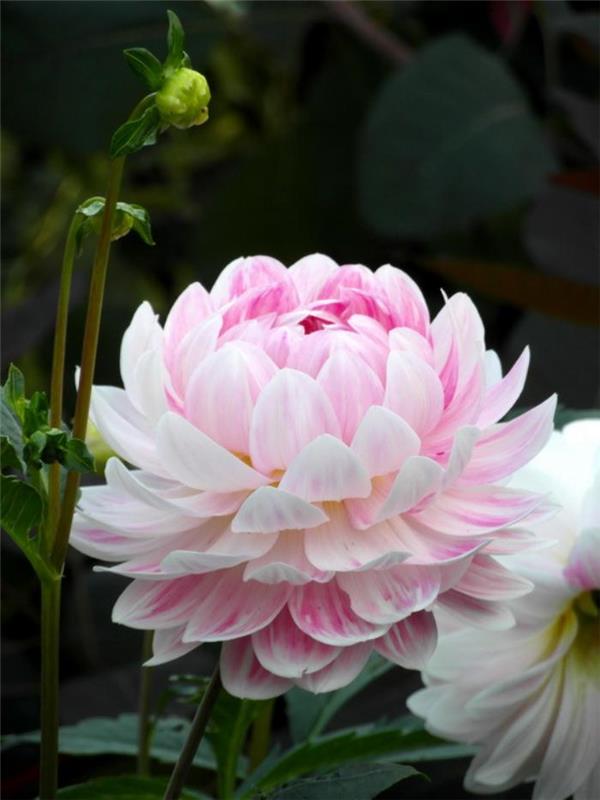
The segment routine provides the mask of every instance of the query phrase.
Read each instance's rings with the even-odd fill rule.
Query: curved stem
[[[112,223],[120,189],[125,159],[119,158],[111,161],[105,205],[90,285],[81,361],[81,368],[73,428],[73,436],[85,440],[90,404],[93,378],[94,374],[107,269],[111,243]],[[76,471],[70,471],[67,477],[61,512],[59,519],[52,551],[52,563],[57,570],[61,571],[64,563],[73,516],[79,488],[80,476]]]
[[[50,426],[57,428],[61,427],[62,417],[65,359],[68,317],[73,269],[76,252],[76,237],[78,222],[77,211],[73,216],[68,232],[63,257],[55,327],[50,394]],[[54,542],[55,531],[58,520],[60,503],[60,464],[56,462],[49,467],[49,497],[45,545],[48,556],[51,552]]]
[[[217,663],[205,693],[195,715],[186,741],[171,775],[163,800],[177,800],[180,796],[195,755],[207,725],[213,707],[219,694],[221,686],[219,663]]]
[[[152,730],[151,717],[151,708],[152,667],[143,667],[144,662],[152,656],[153,631],[145,631],[142,648],[142,665],[140,669],[140,686],[138,710],[138,748],[137,771],[139,775],[146,776],[150,774],[150,747]]]
[[[57,789],[58,747],[59,705],[58,689],[60,609],[61,583],[60,577],[42,579],[41,586],[41,739],[39,800],[55,800]]]

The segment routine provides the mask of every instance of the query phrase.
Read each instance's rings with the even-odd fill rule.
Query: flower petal
[[[182,636],[185,626],[178,626],[173,628],[163,629],[155,631],[152,642],[153,652],[153,656],[142,665],[145,667],[154,667],[174,660],[190,652],[198,647],[199,643],[183,643]]]
[[[173,413],[166,413],[159,423],[157,431],[157,440],[158,450],[165,466],[174,478],[193,488],[224,492],[230,492],[246,489],[253,489],[270,481],[200,431],[185,419]]]
[[[396,478],[387,499],[380,510],[379,519],[386,519],[414,509],[424,500],[435,494],[440,488],[444,475],[444,470],[438,463],[429,458],[420,456],[412,456],[407,459]]]
[[[253,414],[250,432],[250,454],[255,467],[266,474],[278,469],[285,469],[302,448],[321,434],[328,433],[339,437],[339,425],[329,399],[317,382],[304,373],[286,368],[279,371],[263,390],[258,399]]]
[[[433,429],[440,420],[444,406],[443,390],[439,378],[431,366],[410,351],[390,351],[387,364],[387,375],[384,405],[404,419],[420,437]]]
[[[335,501],[355,497],[367,497],[371,491],[369,476],[352,450],[340,440],[327,433],[318,437],[304,447],[291,462],[280,483],[280,488],[310,502],[329,500]]]
[[[259,488],[248,497],[242,505],[232,522],[232,528],[233,532],[254,533],[271,533],[291,529],[304,529],[318,526],[327,521],[328,517],[321,509],[292,494],[281,489],[269,486]]]
[[[249,562],[244,570],[244,580],[256,580],[262,583],[273,583],[286,582],[292,585],[301,585],[312,581],[321,582],[329,582],[335,574],[330,570],[322,571],[309,562],[306,556],[303,538],[297,531],[285,531],[280,533],[276,544],[264,555]]]
[[[360,673],[368,660],[373,648],[370,641],[342,648],[338,656],[329,664],[320,670],[303,675],[295,680],[296,684],[307,691],[317,694],[334,691],[346,686],[354,680]]]
[[[320,670],[332,662],[340,652],[340,648],[327,645],[308,636],[296,626],[287,608],[284,608],[272,623],[252,636],[252,643],[255,654],[262,666],[269,671],[284,678],[299,678],[306,674]]]
[[[393,625],[385,635],[373,642],[374,649],[387,659],[404,668],[421,670],[425,668],[437,645],[437,628],[433,613],[423,610],[413,613],[408,617]]]
[[[321,642],[335,646],[346,646],[377,638],[385,633],[389,625],[375,625],[360,618],[353,612],[348,595],[340,589],[336,581],[325,584],[311,583],[295,588],[290,598],[288,606],[292,617],[297,626],[309,636]]]
[[[366,413],[356,431],[351,446],[365,468],[370,477],[379,476],[398,470],[410,456],[418,455],[420,448],[420,439],[407,422],[399,416],[388,409],[378,405],[373,405]]]
[[[581,532],[574,545],[570,555],[568,564],[564,571],[565,576],[571,585],[583,590],[591,590],[600,588],[600,528],[590,528]]]
[[[290,680],[276,676],[263,668],[254,653],[250,636],[246,636],[232,641],[223,642],[220,658],[220,668],[223,685],[227,692],[236,697],[258,700],[270,699],[286,692],[293,684]]]
[[[530,358],[530,350],[526,347],[511,369],[504,378],[489,387],[484,395],[482,409],[477,421],[478,427],[483,428],[495,423],[505,415],[513,406],[522,392],[529,366]]]

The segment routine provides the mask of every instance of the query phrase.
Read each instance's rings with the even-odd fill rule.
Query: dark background
[[[107,141],[144,91],[120,55],[123,47],[146,46],[163,59],[167,6],[181,16],[193,65],[208,76],[213,95],[208,124],[185,132],[169,130],[157,144],[129,158],[122,198],[143,204],[150,211],[157,247],[149,248],[133,235],[113,246],[97,372],[98,383],[118,383],[118,346],[134,309],[146,298],[163,315],[181,289],[194,279],[210,286],[221,269],[237,255],[270,254],[289,264],[314,250],[327,253],[340,263],[393,264],[403,267],[420,283],[434,313],[442,304],[441,290],[470,292],[484,317],[490,347],[498,349],[506,369],[529,342],[533,361],[522,405],[532,405],[556,390],[565,407],[588,408],[598,405],[598,5],[590,2],[487,2],[244,2],[121,2],[4,2],[2,96],[2,371],[14,360],[28,376],[28,391],[48,386],[53,321],[64,237],[73,209],[88,196],[104,193]],[[139,633],[110,625],[110,608],[123,584],[119,579],[92,573],[88,561],[73,552],[68,565],[63,624],[63,721],[135,709]],[[38,607],[35,580],[25,560],[5,545],[3,592],[4,732],[37,727],[38,677]],[[403,714],[403,698],[419,677],[395,674],[374,686],[355,710],[354,719],[373,718],[393,705]],[[32,797],[35,790],[35,750],[21,747],[4,759],[5,797]],[[91,248],[89,243],[76,266],[68,370],[78,362]],[[415,797],[460,798],[461,762],[438,769],[430,786],[410,785]],[[91,763],[65,758],[63,781],[86,777]],[[211,654],[183,660],[175,669],[203,671]],[[69,384],[64,417],[72,412],[73,390]]]

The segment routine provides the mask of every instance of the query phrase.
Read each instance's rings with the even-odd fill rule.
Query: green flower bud
[[[203,75],[186,67],[182,67],[166,78],[165,83],[156,96],[156,105],[163,121],[179,129],[185,129],[197,125],[203,124],[208,118],[208,111],[207,107],[211,96],[208,84]]]

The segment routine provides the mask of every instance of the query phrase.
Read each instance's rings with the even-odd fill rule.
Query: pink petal
[[[513,406],[522,392],[529,366],[530,356],[529,348],[527,346],[512,368],[503,379],[488,388],[484,396],[482,411],[477,421],[478,427],[483,428],[495,423],[505,415]]]
[[[418,611],[401,621],[393,625],[383,637],[373,642],[374,649],[387,659],[404,668],[411,669],[424,670],[437,645],[437,628],[433,613],[426,611]]]
[[[327,521],[328,517],[321,509],[296,496],[275,487],[265,486],[258,489],[249,496],[242,505],[232,523],[233,532],[256,533],[269,533],[281,531],[288,529],[302,529],[316,527]]]
[[[167,572],[186,574],[200,574],[235,566],[253,558],[257,558],[268,552],[278,539],[275,535],[250,534],[242,536],[227,529],[222,532],[206,547],[201,547],[199,542],[195,543],[192,539],[185,549],[172,548],[171,552],[161,561],[161,569]]]
[[[292,681],[277,676],[264,669],[256,658],[252,647],[251,638],[248,636],[231,641],[223,642],[220,658],[220,668],[223,685],[227,692],[236,697],[258,700],[268,699],[281,695],[293,686]]]
[[[175,355],[177,347],[187,334],[211,315],[215,308],[209,294],[199,282],[190,285],[178,298],[171,309],[164,326],[165,336],[165,358],[168,368],[172,369],[176,360]]]
[[[249,430],[255,402],[262,389],[277,372],[276,366],[267,355],[258,348],[247,343],[228,344],[208,356],[194,372],[188,384],[185,399],[185,415],[198,429],[230,451],[247,455],[249,448]]]
[[[351,527],[357,530],[364,530],[373,527],[377,522],[382,507],[388,496],[394,481],[394,474],[389,474],[385,476],[377,476],[371,479],[372,491],[368,498],[347,498],[343,502]]]
[[[493,531],[513,524],[530,516],[542,505],[544,512],[546,507],[543,496],[530,492],[490,485],[459,488],[439,494],[430,504],[416,515],[419,520],[430,527],[452,535],[477,535],[483,532]]]
[[[322,582],[329,582],[334,574],[331,570],[321,571],[308,561],[305,553],[303,537],[294,531],[280,533],[275,545],[264,555],[249,562],[244,570],[244,580],[252,579],[265,583],[273,583],[286,582],[293,585],[302,585],[311,581]]]
[[[444,474],[443,468],[436,462],[428,458],[420,456],[412,456],[407,459],[395,480],[389,495],[380,512],[379,519],[384,519],[412,510],[424,500],[437,492],[441,485]]]
[[[309,636],[326,644],[337,646],[346,646],[377,638],[385,633],[388,625],[375,625],[360,618],[353,612],[348,595],[333,581],[326,584],[311,583],[295,588],[289,600],[288,607],[296,625]]]
[[[526,595],[534,588],[534,584],[528,580],[507,569],[488,555],[479,552],[472,560],[466,572],[454,588],[464,594],[477,598],[494,601],[505,601]]]
[[[207,581],[205,594],[199,596],[183,637],[184,641],[225,641],[254,633],[267,625],[274,619],[285,604],[289,596],[291,587],[284,583],[270,585],[242,581],[242,571],[235,568],[197,577]]]
[[[556,405],[556,394],[541,404],[511,421],[494,425],[485,432],[474,447],[471,460],[459,480],[464,484],[468,485],[494,482],[512,473],[532,459],[541,449],[547,441],[553,429],[553,421]]]
[[[317,568],[323,570],[332,570],[341,572],[368,569],[396,564],[406,559],[409,555],[403,545],[402,541],[390,525],[384,522],[362,531],[354,530],[349,524],[343,507],[332,506],[328,508],[330,520],[319,528],[307,531],[304,535],[305,549],[308,560]]]
[[[162,349],[163,332],[158,322],[158,318],[148,301],[139,306],[123,336],[120,354],[120,370],[124,385],[128,392],[136,387],[135,370],[141,356],[147,352]]]
[[[183,400],[185,396],[187,384],[193,372],[202,362],[206,357],[215,351],[222,326],[222,319],[217,313],[191,329],[177,344],[174,348],[174,356],[171,361],[170,373],[174,388],[179,398]]]
[[[173,628],[158,630],[154,632],[153,641],[153,656],[142,665],[148,667],[154,667],[169,662],[182,656],[195,649],[199,646],[197,642],[191,643],[184,643],[181,637],[186,626],[178,626]]]
[[[427,608],[437,597],[440,585],[440,572],[436,567],[410,566],[402,564],[389,569],[357,573],[345,573],[337,576],[337,581],[341,588],[348,593],[352,610],[362,618],[375,624],[390,624],[398,622],[413,613]]]
[[[345,351],[336,351],[330,355],[318,374],[317,380],[328,395],[341,426],[343,440],[349,444],[359,424],[370,407],[382,402],[384,390],[379,378],[363,361]],[[352,391],[347,390],[352,386]]]
[[[317,671],[306,674],[296,679],[295,683],[302,688],[315,694],[333,691],[346,686],[354,680],[359,675],[366,663],[372,651],[372,646],[370,642],[365,642],[342,648],[338,656],[328,665]]]
[[[405,326],[413,329],[425,335],[429,327],[429,312],[422,294],[416,283],[403,271],[388,264],[383,266],[376,270],[375,277],[387,296],[396,316],[396,326]]]
[[[262,287],[266,287],[287,279],[287,271],[283,264],[275,259],[267,256],[255,256],[246,258],[238,258],[226,266],[219,275],[210,293],[211,299],[217,309],[233,299],[239,297],[248,291]]]
[[[173,413],[167,413],[160,421],[157,431],[157,442],[160,455],[166,468],[174,478],[193,488],[224,492],[255,488],[268,482],[268,480],[204,434],[183,418]]]
[[[444,406],[442,385],[434,370],[427,363],[411,352],[391,351],[388,358],[386,387],[384,405],[404,419],[416,433],[422,436],[435,427],[441,417]]]
[[[187,623],[208,583],[213,585],[217,579],[213,576],[187,576],[182,578],[157,582],[137,579],[133,580],[119,597],[113,609],[112,621],[132,628],[153,629],[170,628]]]
[[[250,431],[250,453],[254,466],[267,474],[278,469],[285,469],[304,446],[323,433],[340,436],[339,425],[329,399],[315,380],[300,372],[286,368],[278,372],[261,393],[254,409]]]
[[[465,595],[455,589],[451,589],[438,596],[438,605],[463,624],[493,630],[501,631],[513,627],[515,622],[513,614],[507,607],[495,602],[491,602]]]
[[[252,636],[252,644],[256,656],[263,667],[278,676],[286,678],[299,678],[308,673],[312,673],[322,669],[332,662],[340,652],[340,648],[327,645],[317,641],[308,636],[296,626],[287,608],[284,608],[271,624]]]
[[[370,476],[384,475],[399,469],[410,456],[418,455],[420,448],[420,441],[418,436],[404,419],[391,411],[381,406],[375,405],[368,409],[355,434],[351,446]]]
[[[582,590],[592,590],[600,588],[600,528],[590,528],[581,532],[572,549],[567,566],[564,571],[564,575],[571,585]]]
[[[289,267],[288,272],[296,287],[301,302],[306,303],[315,300],[319,295],[320,289],[328,278],[340,268],[331,258],[316,252],[299,260]]]
[[[304,447],[291,462],[280,483],[280,488],[310,502],[329,500],[333,501],[353,497],[367,497],[371,491],[369,476],[357,457],[350,448],[338,439],[328,434],[324,434],[315,439]]]

